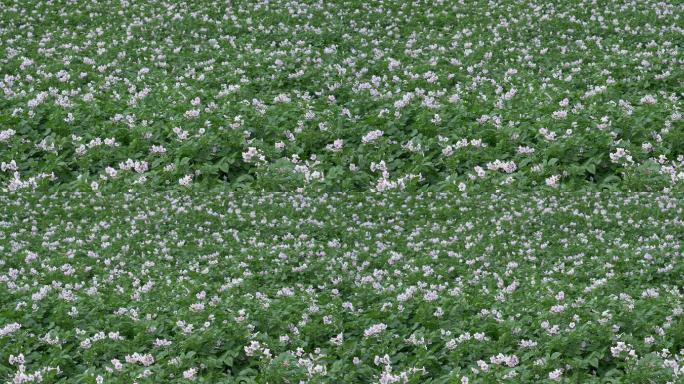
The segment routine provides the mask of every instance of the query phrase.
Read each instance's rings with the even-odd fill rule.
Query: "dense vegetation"
[[[383,383],[684,383],[684,220],[684,52],[684,2],[665,0],[405,0],[44,0],[0,0],[0,383]]]
[[[3,0],[0,10],[0,152],[0,182],[5,190],[42,188],[54,190],[128,190],[134,183],[160,189],[198,184],[204,189],[216,187],[276,191],[300,188],[334,190],[455,189],[488,187],[594,189],[658,190],[681,187],[684,176],[684,138],[681,93],[684,88],[683,24],[684,3],[672,1],[402,1],[223,1]]]
[[[0,375],[21,384],[39,372],[46,382],[95,383],[170,383],[195,381],[201,383],[349,383],[653,383],[680,382],[684,372],[684,294],[682,290],[683,200],[676,197],[628,194],[553,196],[545,194],[513,195],[328,195],[262,194],[258,195],[148,194],[22,196],[0,199],[0,237],[3,241],[0,268]]]

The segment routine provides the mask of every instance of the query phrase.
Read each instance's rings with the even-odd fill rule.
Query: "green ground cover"
[[[409,189],[453,190],[474,187],[609,189],[654,191],[681,186],[684,179],[684,133],[682,116],[684,3],[675,1],[356,1],[145,1],[3,0],[0,12],[0,184],[5,190],[30,189],[123,191],[138,183],[157,189],[195,185],[202,189],[215,188],[291,191],[300,188],[346,191]]]
[[[0,197],[0,314],[0,376],[19,382],[38,371],[46,382],[93,383],[169,383],[194,381],[204,383],[529,383],[533,382],[600,383],[679,383],[684,372],[684,299],[682,289],[683,206],[681,198],[643,194],[521,195],[397,195],[339,194],[307,196],[294,194],[216,195],[178,193],[174,194],[61,195]]]

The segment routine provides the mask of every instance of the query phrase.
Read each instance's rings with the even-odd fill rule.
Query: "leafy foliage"
[[[449,383],[538,382],[627,383],[676,382],[684,373],[684,315],[681,285],[682,199],[676,196],[637,194],[423,194],[330,194],[308,195],[285,194],[171,193],[19,195],[0,197],[0,249],[5,255],[0,261],[0,377],[24,383],[27,375],[42,371],[45,382],[95,383],[164,382],[233,383],[356,382]]]
[[[46,2],[7,0],[0,9],[0,83],[4,96],[0,102],[0,186],[5,190],[32,189],[125,191],[139,183],[158,190],[199,185],[201,189],[280,191],[311,190],[344,191],[411,189],[450,190],[477,187],[487,188],[532,189],[546,186],[571,190],[680,190],[684,176],[684,136],[681,94],[684,82],[680,16],[684,11],[683,3],[651,0],[638,2],[548,1],[300,1],[51,0]]]

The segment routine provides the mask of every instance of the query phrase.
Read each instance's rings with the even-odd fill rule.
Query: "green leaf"
[[[595,368],[598,368],[599,364],[599,359],[595,356],[591,356],[587,361],[589,365]]]
[[[593,175],[597,174],[596,173],[596,165],[593,163],[591,163],[585,166],[586,171]]]

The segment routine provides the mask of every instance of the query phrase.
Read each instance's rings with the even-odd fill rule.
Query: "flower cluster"
[[[27,192],[0,196],[0,314],[0,368],[15,382],[55,381],[108,383],[193,381],[220,382],[232,380],[237,372],[252,382],[339,382],[412,383],[433,378],[441,382],[472,383],[487,382],[602,381],[610,376],[623,382],[678,382],[684,375],[684,352],[678,344],[684,328],[684,293],[679,285],[682,268],[682,199],[674,195],[622,194],[577,194],[560,198],[552,192],[521,195],[415,194],[203,194],[192,188],[172,193],[83,193],[36,196]]]
[[[617,188],[645,191],[683,188],[684,170],[678,159],[684,146],[681,85],[683,54],[679,41],[684,3],[671,0],[599,2],[588,0],[505,0],[484,4],[461,1],[394,2],[283,0],[232,2],[213,0],[180,3],[169,0],[77,0],[44,2],[9,0],[0,7],[0,69],[0,165],[0,189],[7,192],[28,189],[118,192],[149,185],[153,189],[209,189],[219,185],[229,188],[273,191],[322,190],[386,191],[425,189],[439,191],[550,188],[573,190]],[[370,166],[384,160],[389,176],[377,177]]]

